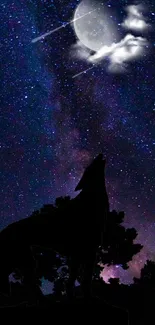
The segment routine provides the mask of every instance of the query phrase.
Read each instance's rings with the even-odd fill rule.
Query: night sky
[[[89,63],[72,54],[76,49],[77,39],[71,24],[37,42],[33,43],[33,39],[72,20],[76,8],[80,1],[70,0],[52,1],[48,0],[18,1],[2,0],[0,6],[1,31],[0,50],[1,60],[0,81],[1,85],[0,114],[0,149],[1,153],[0,184],[0,225],[1,229],[10,223],[30,215],[35,209],[39,209],[43,204],[52,203],[57,196],[69,194],[73,196],[75,187],[85,167],[96,155],[102,151],[107,160],[106,173],[106,180],[111,209],[124,210],[126,214],[125,225],[136,228],[138,232],[138,241],[145,245],[144,249],[133,261],[129,272],[124,272],[118,267],[109,269],[110,276],[121,276],[122,281],[130,281],[133,275],[137,275],[146,258],[151,258],[155,260],[155,184],[154,180],[155,172],[155,75],[154,54],[155,36],[154,32],[155,4],[150,1],[145,1],[147,10],[145,14],[149,23],[153,26],[145,36],[150,44],[141,59],[130,61],[126,71],[121,73],[110,72],[105,65],[109,64],[104,60],[93,68],[75,78],[73,76],[90,67]],[[124,7],[135,4],[131,1],[119,0],[105,0],[104,4],[110,14],[120,36],[127,34],[120,25],[126,15]]]

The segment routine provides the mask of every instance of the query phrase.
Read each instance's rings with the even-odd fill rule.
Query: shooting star
[[[83,74],[90,70],[94,68],[95,65],[93,65],[93,66],[79,73],[74,75],[72,78],[75,78],[81,75],[82,74]]]
[[[44,34],[35,38],[31,41],[31,43],[35,43],[40,40],[41,40],[55,32],[65,27],[67,27],[65,26],[69,23],[65,24],[64,24],[59,27],[54,29],[51,31],[47,32]]]
[[[88,15],[97,10],[100,10],[100,8],[96,8],[98,9],[95,9],[81,16],[66,23],[64,23],[60,26],[48,32],[47,32],[44,34],[35,38],[31,41],[31,43],[35,43],[40,40],[41,40],[57,31],[61,29],[66,27],[68,25],[82,18],[87,15]]]

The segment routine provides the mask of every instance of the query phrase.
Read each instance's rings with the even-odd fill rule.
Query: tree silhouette
[[[120,264],[125,270],[129,267],[127,263],[132,260],[133,255],[137,254],[141,250],[143,246],[140,244],[136,244],[133,242],[137,236],[137,231],[133,228],[128,228],[126,229],[121,223],[123,222],[125,214],[122,211],[117,213],[114,209],[113,211],[109,213],[108,221],[107,226],[106,232],[103,239],[103,244],[100,248],[100,262],[104,264],[111,265],[115,265]]]
[[[22,275],[22,282],[29,291],[35,295],[40,297],[39,284],[39,279],[43,277],[55,283],[54,290],[55,297],[60,298],[66,290],[67,296],[71,298],[73,294],[75,281],[77,279],[81,285],[83,295],[86,297],[90,296],[91,283],[92,279],[100,281],[100,271],[105,264],[110,265],[121,264],[124,269],[128,269],[128,263],[134,255],[139,252],[142,246],[133,242],[137,235],[135,228],[127,229],[122,225],[124,218],[124,212],[117,212],[114,210],[110,212],[109,203],[105,182],[105,161],[100,153],[86,169],[75,190],[81,192],[72,200],[69,196],[56,198],[55,204],[46,204],[39,211],[34,211],[30,217],[14,223],[5,228],[0,234],[0,258],[2,267],[0,269],[0,291],[5,291],[7,288],[9,274],[19,268]]]
[[[143,246],[139,244],[136,244],[133,242],[137,236],[137,231],[133,228],[125,228],[122,224],[125,216],[124,212],[117,213],[114,209],[109,215],[106,233],[104,233],[102,244],[98,248],[94,265],[93,280],[99,280],[101,272],[105,265],[111,266],[112,265],[121,265],[125,269],[129,268],[128,262],[132,260],[133,255],[137,254],[141,250]],[[62,272],[63,268],[67,264],[67,260],[62,259],[60,256],[55,254],[51,251],[43,251],[42,249],[42,254],[39,256],[42,261],[42,268],[38,264],[38,277],[44,276],[46,280],[47,279],[55,283],[54,291],[56,296],[57,296],[56,292],[58,291],[58,296],[61,296],[60,292],[64,292],[66,283],[68,278],[68,268],[64,268],[64,273]],[[76,280],[78,280],[81,284],[82,274],[82,270],[81,268]],[[60,201],[62,205],[58,207],[62,209],[63,203],[69,200],[61,197]],[[114,284],[119,280],[115,279],[111,279],[109,283]],[[49,212],[46,206],[46,213],[50,212],[51,207],[49,205]],[[56,271],[61,268],[62,268],[61,272]]]
[[[118,286],[120,281],[120,279],[118,278],[111,278],[110,277],[109,282],[111,285],[112,286]]]
[[[134,277],[133,279],[135,284],[146,287],[153,289],[155,289],[155,262],[150,260],[147,260],[144,266],[141,270],[141,273],[140,278],[138,278]]]
[[[62,209],[67,208],[69,204],[71,199],[70,196],[61,197],[63,196],[56,198],[55,202],[55,206],[60,209]]]

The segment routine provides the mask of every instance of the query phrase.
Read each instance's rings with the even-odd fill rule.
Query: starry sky
[[[106,70],[104,64],[99,65],[74,79],[71,77],[88,68],[87,63],[70,55],[72,46],[76,41],[74,30],[70,24],[36,43],[32,43],[33,39],[73,19],[74,12],[80,1],[71,0],[34,0],[20,1],[2,0],[0,6],[1,34],[0,39],[1,73],[0,126],[1,133],[0,140],[1,163],[0,174],[0,229],[12,222],[26,217],[44,204],[53,202],[57,196],[69,194],[73,197],[75,187],[85,167],[101,150],[107,159],[106,180],[111,209],[124,210],[126,214],[125,226],[137,228],[138,234],[137,240],[145,246],[141,252],[130,264],[130,270],[127,272],[115,267],[110,269],[111,276],[121,276],[122,281],[129,281],[133,276],[138,274],[146,258],[155,259],[155,206],[154,202],[155,190],[155,79],[154,53],[155,37],[153,30],[149,33],[148,38],[150,45],[149,53],[140,60],[130,63],[128,72],[119,74],[110,73]],[[132,4],[129,0],[105,0],[104,4],[113,10],[111,14],[119,30],[121,21],[125,14],[123,10],[124,6]],[[155,11],[155,4],[150,0],[144,2],[148,7],[147,16],[150,24],[154,25]]]

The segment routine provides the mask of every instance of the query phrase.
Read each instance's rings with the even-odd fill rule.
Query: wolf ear
[[[95,161],[99,161],[103,160],[103,154],[101,153],[93,160]]]
[[[91,174],[93,173],[93,170],[97,170],[99,166],[99,170],[102,165],[104,167],[102,167],[104,171],[104,169],[106,161],[107,160],[103,159],[103,155],[101,152],[92,162],[85,170],[83,175],[81,179],[75,189],[75,191],[77,191],[81,190],[86,186],[87,186],[88,183],[90,178],[91,178]]]
[[[103,154],[101,152],[94,160],[95,164],[97,162],[101,162],[101,160],[104,164],[105,166],[106,164],[106,160],[107,159],[103,158]]]

